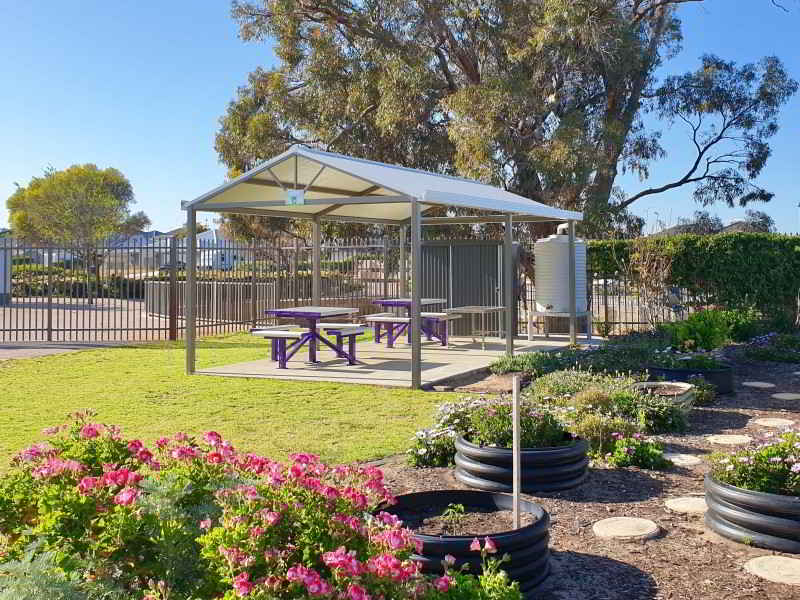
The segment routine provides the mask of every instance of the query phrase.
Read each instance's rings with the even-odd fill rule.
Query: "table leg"
[[[482,347],[482,351],[485,351],[485,335],[486,331],[485,318],[485,313],[481,312],[481,327]]]
[[[472,344],[476,343],[476,339],[475,337],[477,326],[477,315],[476,313],[472,313],[471,318],[471,326]]]
[[[356,336],[354,335],[349,336],[348,351],[349,356],[348,357],[348,365],[356,365]]]
[[[282,338],[279,338],[274,341],[278,344],[277,350],[277,354],[278,368],[283,369],[287,369],[287,362],[286,339]]]
[[[316,320],[311,319],[309,325],[309,329],[311,334],[311,338],[309,341],[309,361],[312,363],[317,363],[317,338],[318,334],[316,324],[317,326]]]

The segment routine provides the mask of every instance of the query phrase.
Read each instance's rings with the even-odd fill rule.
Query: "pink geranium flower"
[[[490,537],[486,537],[485,540],[485,544],[484,549],[489,553],[496,553],[498,549],[495,543]]]
[[[254,588],[254,584],[249,579],[249,573],[243,572],[235,577],[233,581],[233,586],[234,590],[239,597],[244,597],[249,595]]]
[[[481,549],[481,545],[479,540],[476,536],[472,541],[470,545],[469,550],[474,551],[480,551]]]
[[[136,500],[139,494],[138,490],[134,488],[126,487],[117,493],[114,497],[114,503],[119,505],[126,506],[133,504]]]
[[[222,438],[220,434],[214,431],[207,431],[203,436],[203,438],[210,446],[215,447],[222,443]]]
[[[86,424],[81,428],[80,432],[80,436],[85,439],[90,439],[98,437],[101,433],[102,429],[102,425],[96,424]]]
[[[370,596],[363,587],[357,584],[350,584],[347,589],[347,595],[350,600],[370,600]]]
[[[438,578],[433,581],[433,585],[436,590],[443,593],[448,591],[452,581],[450,577],[446,575]]]

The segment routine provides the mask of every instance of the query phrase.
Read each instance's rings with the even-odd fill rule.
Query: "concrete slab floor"
[[[367,340],[358,343],[357,355],[359,364],[350,366],[342,359],[338,359],[331,350],[326,348],[318,352],[319,364],[306,363],[307,351],[304,347],[289,362],[286,369],[279,369],[276,363],[269,359],[268,347],[265,342],[264,359],[234,364],[205,368],[196,372],[201,375],[258,378],[364,384],[391,387],[410,387],[410,370],[411,350],[408,344],[398,344],[394,349]],[[480,340],[474,342],[468,337],[452,337],[450,349],[433,342],[423,342],[422,363],[422,383],[424,387],[435,385],[454,377],[466,375],[484,369],[497,359],[505,355],[505,341],[494,339],[486,341],[486,350],[482,350]],[[530,341],[520,338],[515,341],[515,352],[524,352],[554,350],[568,346],[568,336],[552,335],[548,338],[541,337]]]

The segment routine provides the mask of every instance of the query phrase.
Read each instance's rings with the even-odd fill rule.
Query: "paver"
[[[786,400],[793,401],[800,400],[800,394],[787,392],[785,393],[780,393],[772,394],[771,397],[778,400]]]
[[[772,383],[767,382],[753,381],[747,381],[741,383],[742,386],[755,389],[772,389],[776,387],[776,385]]]
[[[597,537],[621,540],[641,540],[653,538],[658,534],[660,530],[658,525],[654,522],[647,519],[632,517],[613,517],[597,521],[593,526],[593,531]]]
[[[783,556],[773,555],[755,557],[744,564],[744,567],[747,572],[772,582],[781,583],[791,585],[800,586],[800,560]]]
[[[753,423],[761,426],[768,427],[780,428],[787,427],[794,425],[794,421],[788,419],[778,418],[756,418],[758,419],[753,419]]]
[[[716,435],[709,435],[706,439],[712,443],[724,445],[740,445],[749,443],[753,440],[750,436],[741,434],[720,434]]]
[[[684,514],[702,514],[706,512],[707,506],[704,496],[686,496],[684,497],[671,498],[665,501],[665,506],[671,511]]]
[[[700,464],[704,461],[695,455],[682,453],[665,453],[664,457],[672,461],[675,465],[683,467],[695,466]]]

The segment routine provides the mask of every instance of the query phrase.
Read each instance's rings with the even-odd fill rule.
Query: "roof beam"
[[[452,225],[471,224],[494,223],[504,223],[507,215],[486,215],[484,216],[463,216],[441,217],[424,217],[422,220],[422,225]],[[515,223],[533,222],[563,222],[565,219],[554,219],[556,218],[517,215],[513,215],[513,219]]]
[[[374,185],[370,186],[363,190],[355,192],[348,190],[323,186],[310,185],[305,188],[305,192],[315,192],[340,195],[349,197],[356,196],[364,196],[380,189],[382,186]],[[286,191],[286,187],[277,179],[274,181],[254,178],[241,182],[247,184],[256,185],[275,188],[279,187]],[[270,174],[273,171],[269,170]],[[313,181],[317,179],[315,177]]]
[[[333,204],[346,205],[370,204],[408,203],[409,199],[403,196],[364,196],[360,197],[343,197],[316,199],[306,199],[302,206],[325,206]],[[245,208],[257,208],[262,207],[268,210],[287,206],[286,202],[282,200],[277,200],[273,201],[217,202],[212,202],[202,205],[202,209],[198,208],[200,210],[234,209],[238,207]],[[232,210],[229,212],[236,212]]]

